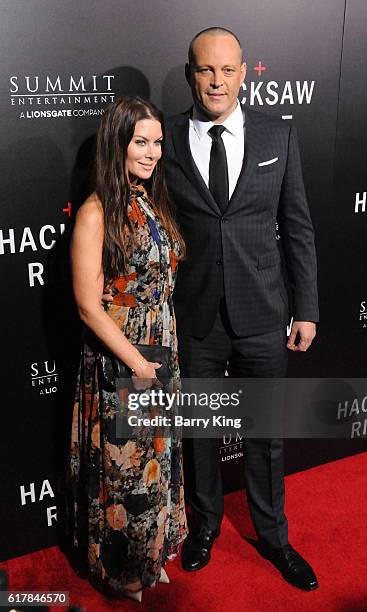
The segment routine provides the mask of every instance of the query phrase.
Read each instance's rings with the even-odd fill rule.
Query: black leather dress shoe
[[[191,531],[183,544],[181,552],[181,561],[183,569],[187,571],[195,571],[201,569],[209,563],[210,559],[210,554],[214,541],[220,535],[220,529],[212,530],[202,527],[194,530],[191,534]]]
[[[308,591],[314,590],[318,588],[318,582],[315,573],[311,567],[293,547],[289,544],[280,548],[275,548],[259,543],[258,546],[258,551],[263,557],[271,562],[280,572],[285,580],[292,585],[300,589]]]

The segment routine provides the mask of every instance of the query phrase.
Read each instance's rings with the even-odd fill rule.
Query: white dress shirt
[[[244,138],[243,115],[239,101],[236,108],[226,120],[221,124],[226,128],[222,135],[222,139],[225,146],[228,170],[229,188],[229,200],[233,193],[241,171],[242,167],[244,152]],[[189,133],[190,150],[196,165],[207,187],[209,186],[209,164],[212,139],[208,132],[215,123],[204,119],[194,106],[193,115],[190,120]]]

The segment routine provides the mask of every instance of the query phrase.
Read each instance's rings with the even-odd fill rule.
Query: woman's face
[[[127,148],[127,171],[132,182],[135,178],[146,179],[150,178],[155,167],[162,155],[162,144],[163,136],[160,122],[155,119],[143,119],[136,122],[134,134]]]

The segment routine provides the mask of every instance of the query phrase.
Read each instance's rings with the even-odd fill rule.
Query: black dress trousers
[[[227,368],[231,377],[245,378],[250,377],[285,377],[287,368],[286,330],[282,329],[260,335],[241,338],[234,335],[231,329],[223,298],[213,328],[205,338],[201,339],[179,333],[179,355],[181,376],[189,378],[215,378],[224,377]],[[284,486],[283,451],[283,441],[279,439],[250,439],[245,440],[245,471],[246,491],[249,509],[258,537],[271,546],[280,547],[288,543],[288,525],[284,510],[285,491]],[[210,529],[216,529],[220,526],[224,510],[222,482],[218,450],[220,440],[210,439],[185,440],[184,448],[185,470],[185,496],[192,509],[194,522]]]

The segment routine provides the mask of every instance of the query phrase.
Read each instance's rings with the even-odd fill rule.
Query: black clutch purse
[[[107,391],[115,391],[116,387],[116,379],[131,378],[132,372],[130,368],[122,361],[110,353],[99,353],[100,386]],[[167,382],[171,375],[171,368],[170,364],[171,356],[171,351],[170,347],[158,345],[149,345],[137,344],[136,347],[139,352],[147,361],[160,363],[161,367],[156,370],[156,375],[159,380]]]

